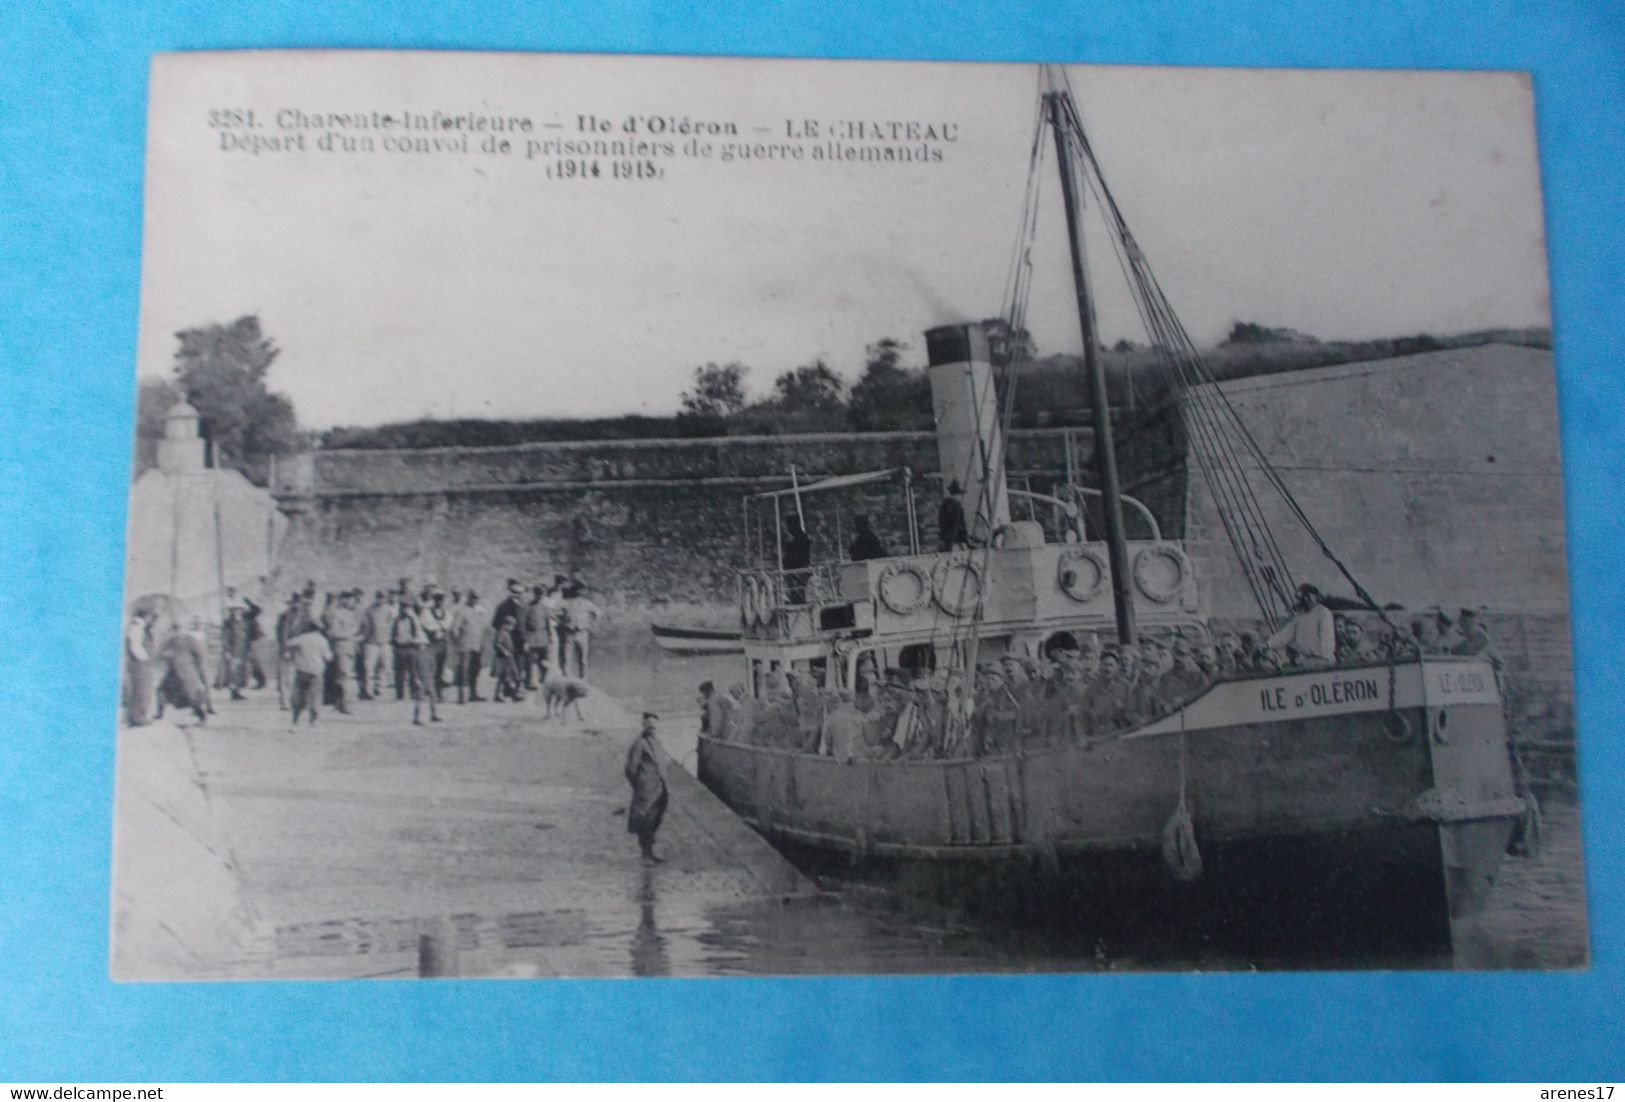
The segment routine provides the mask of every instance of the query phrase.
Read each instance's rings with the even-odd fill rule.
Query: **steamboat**
[[[1012,731],[981,744],[938,737],[939,753],[833,756],[733,727],[701,734],[697,774],[727,805],[777,845],[811,862],[1037,917],[1132,925],[1191,922],[1202,939],[1302,938],[1318,946],[1402,945],[1449,950],[1453,923],[1483,908],[1516,827],[1533,804],[1516,778],[1497,667],[1488,655],[1435,655],[1397,645],[1354,661],[1231,670],[1177,704],[1122,728],[1036,742]],[[966,540],[922,549],[912,471],[842,473],[747,499],[745,541],[755,561],[738,576],[745,686],[759,715],[775,678],[788,670],[831,690],[860,691],[884,670],[948,675],[963,694],[932,713],[940,724],[994,704],[976,697],[977,670],[991,660],[1040,656],[1097,635],[1129,648],[1146,639],[1207,641],[1213,632],[1194,565],[1179,541],[1163,538],[1149,509],[1121,493],[1081,222],[1086,194],[1094,196],[1176,400],[1192,456],[1213,495],[1263,623],[1277,628],[1290,618],[1297,579],[1264,526],[1260,495],[1277,493],[1322,548],[1368,618],[1383,620],[1383,610],[1320,538],[1214,381],[1161,291],[1106,185],[1063,75],[1046,71],[1035,130],[1027,202],[1003,316],[1011,333],[1022,331],[1039,172],[1052,146],[1064,205],[1093,423],[1095,486],[1071,480],[1043,495],[1011,488],[1004,466],[1014,373],[983,325],[950,325],[925,333],[941,484],[963,487]],[[881,557],[785,563],[782,549],[810,503],[900,482],[909,544]]]

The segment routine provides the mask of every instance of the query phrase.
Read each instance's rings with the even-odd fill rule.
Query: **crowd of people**
[[[1300,587],[1297,614],[1277,631],[1223,632],[1210,639],[1146,635],[1136,646],[1100,645],[1090,635],[1052,647],[1044,657],[1010,655],[978,663],[969,681],[961,671],[877,669],[870,655],[860,660],[852,689],[825,686],[816,668],[768,670],[758,697],[737,682],[722,694],[711,681],[700,685],[701,731],[723,740],[831,756],[843,761],[969,757],[1105,736],[1171,714],[1219,680],[1259,673],[1355,666],[1424,654],[1493,655],[1489,636],[1474,609],[1463,609],[1455,620],[1442,609],[1411,617],[1406,630],[1388,630],[1389,620],[1377,618],[1381,631],[1369,631],[1361,617],[1331,613],[1315,586]]]
[[[369,601],[360,587],[322,594],[314,582],[291,594],[267,636],[260,606],[229,589],[220,630],[214,688],[242,700],[246,688],[265,689],[271,682],[294,724],[303,718],[314,724],[323,706],[348,714],[358,701],[411,699],[413,724],[440,721],[439,708],[454,691],[456,703],[517,701],[554,680],[584,683],[588,675],[591,636],[602,612],[578,581],[556,574],[551,584],[525,584],[509,578],[504,598],[489,610],[475,590],[446,590],[432,582],[415,588],[407,578],[391,589],[374,591]],[[164,609],[151,602],[137,607],[126,629],[126,714],[130,725],[141,725],[170,707],[190,708],[202,722],[215,711],[206,669],[206,632],[200,620],[166,624]]]

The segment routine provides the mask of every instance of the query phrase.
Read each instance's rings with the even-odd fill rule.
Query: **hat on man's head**
[[[1476,609],[1462,607],[1464,608],[1459,609],[1459,618],[1476,617],[1478,613]]]
[[[1314,583],[1304,582],[1297,587],[1297,591],[1300,596],[1312,594],[1317,597],[1322,596],[1322,592]]]
[[[659,718],[658,714],[650,711],[646,711],[642,713],[641,719],[645,721],[656,720]]]
[[[509,577],[506,582],[506,587],[510,589],[522,588],[521,584],[517,579]]]
[[[948,492],[951,494],[959,494],[963,493],[963,488],[958,480],[956,479],[951,481],[948,488]]]
[[[472,602],[478,598],[478,593],[471,589],[466,592],[466,600]]]
[[[711,680],[705,680],[700,683],[697,690],[702,693],[714,693],[715,689],[714,684]]]

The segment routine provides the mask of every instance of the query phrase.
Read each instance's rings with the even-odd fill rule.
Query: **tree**
[[[287,397],[269,390],[265,376],[280,350],[263,334],[258,316],[247,315],[227,325],[213,324],[178,332],[174,382],[200,413],[216,466],[239,469],[259,486],[267,483],[271,457],[297,450],[303,443],[293,407]]]
[[[779,376],[775,381],[775,403],[786,412],[827,411],[837,409],[843,404],[844,382],[821,358]]]
[[[1280,343],[1319,344],[1317,338],[1290,328],[1265,326],[1254,322],[1237,321],[1221,345]]]
[[[182,396],[182,392],[176,384],[165,378],[147,378],[139,380],[136,419],[136,448],[134,474],[138,475],[157,465],[157,443],[164,435],[166,414]]]
[[[693,370],[694,384],[692,389],[683,392],[681,399],[682,415],[720,417],[737,413],[746,406],[743,380],[749,369],[735,360],[723,366],[710,362]]]
[[[902,365],[903,356],[910,346],[905,342],[886,337],[867,346],[865,367],[861,376],[850,391],[849,414],[853,427],[861,431],[910,428],[930,424],[931,410],[928,381],[922,371],[908,369]]]

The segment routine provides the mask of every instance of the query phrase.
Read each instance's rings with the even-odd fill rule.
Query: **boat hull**
[[[740,633],[706,629],[681,628],[664,625],[653,625],[651,630],[659,646],[668,653],[679,655],[716,655],[743,654],[744,647]]]
[[[1084,745],[1049,746],[1005,756],[949,761],[850,762],[701,738],[699,776],[726,803],[769,838],[811,860],[880,872],[934,893],[1045,915],[1057,911],[1138,922],[1181,909],[1211,924],[1231,912],[1240,931],[1275,926],[1355,945],[1364,933],[1420,945],[1448,944],[1450,922],[1484,906],[1522,803],[1514,791],[1503,714],[1489,663],[1434,662],[1223,682],[1176,714],[1136,731]],[[1163,833],[1183,796],[1203,861],[1202,875],[1189,885],[1172,880],[1162,858]]]

